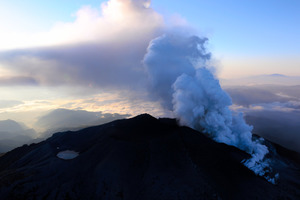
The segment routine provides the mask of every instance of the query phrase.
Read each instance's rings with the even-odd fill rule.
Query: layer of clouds
[[[268,85],[263,85],[259,86],[227,87],[227,91],[232,95],[233,101],[236,104],[231,108],[242,111],[246,114],[246,119],[249,124],[254,125],[253,133],[257,134],[271,141],[293,150],[300,152],[300,101],[299,97],[300,89],[298,86],[290,86]]]
[[[37,85],[37,81],[34,78],[26,76],[15,76],[13,77],[0,77],[0,86],[15,86],[24,85],[22,86],[27,85]]]
[[[295,99],[300,99],[300,86],[298,85],[285,86],[283,85],[278,85],[279,83],[271,85],[261,85],[260,88],[262,88],[271,92],[272,92],[277,95],[283,97],[288,98],[292,100]]]
[[[253,128],[253,133],[257,134],[271,141],[281,145],[289,149],[291,149],[300,153],[300,111],[295,111],[287,112],[268,110],[263,111],[247,112],[246,117],[247,122],[253,125],[254,129]]]
[[[117,119],[128,118],[131,115],[125,114],[109,113],[95,112],[91,112],[83,110],[58,109],[56,109],[40,117],[35,124],[36,129],[45,132],[40,137],[50,136],[50,134],[60,131],[73,130],[84,128],[90,126],[103,124]]]
[[[158,26],[160,26],[162,20],[160,16],[149,7],[150,1],[146,0],[110,0],[96,7],[85,6],[76,12],[74,16],[75,18],[73,22],[58,22],[51,28],[47,31],[28,34],[24,33],[20,34],[16,33],[8,35],[4,34],[0,34],[1,38],[1,45],[0,49],[13,49],[44,46],[55,46],[78,43],[111,41],[116,39],[125,41],[134,34],[137,38],[142,37],[144,38],[152,34],[153,29]]]
[[[33,50],[28,50],[25,52],[19,52],[15,55],[9,55],[11,58],[6,57],[7,66],[12,66],[15,73],[23,74],[29,77],[30,80],[34,80],[40,85],[56,86],[65,85],[79,85],[87,87],[95,87],[99,86],[103,88],[110,87],[110,88],[117,87],[121,85],[132,86],[136,83],[143,74],[140,60],[141,60],[145,52],[146,44],[142,45],[138,45],[132,44],[134,47],[127,51],[128,45],[116,47],[102,44],[82,44],[82,45],[66,47],[61,47]],[[35,51],[39,51],[38,55],[30,54]],[[9,82],[16,84],[17,80]],[[30,55],[24,56],[25,53]],[[11,63],[7,61],[11,59]],[[20,80],[19,84],[23,84]]]
[[[0,100],[0,109],[13,107],[16,106],[23,104],[23,103],[22,101],[10,100]]]
[[[19,84],[22,85],[27,82],[34,84],[55,86],[60,85],[70,85],[68,86],[80,85],[86,87],[98,87],[111,89],[115,88],[120,89],[136,87],[144,83],[145,75],[141,62],[150,41],[161,34],[164,28],[163,18],[157,13],[149,7],[149,1],[137,0],[111,0],[101,5],[101,10],[88,7],[84,7],[77,12],[75,21],[71,23],[61,23],[57,25],[49,32],[44,34],[44,42],[38,43],[42,47],[26,48],[28,49],[6,51],[0,53],[0,66],[8,70],[13,74],[13,78],[0,78],[0,84],[13,85]]]
[[[232,99],[234,104],[245,106],[247,107],[253,104],[265,103],[280,102],[284,102],[288,100],[292,100],[294,98],[290,97],[286,97],[280,96],[266,89],[257,87],[249,87],[246,86],[242,87],[228,87],[224,89],[228,92]]]
[[[266,103],[262,103],[250,105],[248,109],[245,110],[254,111],[278,111],[287,112],[300,111],[300,101],[288,101],[286,102],[278,102]]]
[[[277,85],[281,87],[288,86],[300,85],[300,77],[298,76],[288,76],[280,74],[268,74],[270,75],[266,75],[250,76],[241,78],[233,79],[222,79],[221,81],[223,86],[235,86],[239,85],[250,86],[260,85],[258,86],[267,85]]]

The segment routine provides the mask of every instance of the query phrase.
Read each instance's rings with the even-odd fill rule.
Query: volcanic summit
[[[281,147],[276,147],[267,141],[270,150],[269,156],[272,161],[271,166],[280,176],[276,184],[272,184],[254,173],[242,164],[243,160],[250,158],[250,155],[232,146],[215,142],[203,134],[190,128],[178,125],[175,119],[162,118],[157,119],[147,114],[143,114],[133,118],[114,121],[103,125],[87,128],[73,132],[60,132],[40,143],[22,146],[11,151],[0,157],[0,199],[124,199],[128,200],[179,199],[197,200],[202,199],[271,199],[300,199],[300,172],[299,155]]]

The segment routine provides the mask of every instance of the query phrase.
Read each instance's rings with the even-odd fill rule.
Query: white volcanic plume
[[[201,131],[205,133],[218,142],[234,146],[249,153],[252,157],[248,160],[244,161],[245,166],[246,166],[257,174],[264,177],[269,181],[274,183],[275,179],[267,175],[270,170],[268,162],[264,157],[268,152],[268,148],[259,141],[252,138],[252,127],[247,124],[243,118],[242,113],[235,113],[228,108],[232,105],[231,97],[220,87],[219,81],[215,77],[213,73],[212,67],[208,66],[208,62],[210,59],[210,54],[206,52],[205,43],[207,39],[194,36],[190,37],[179,34],[168,34],[153,40],[148,47],[148,53],[145,55],[144,62],[150,81],[150,87],[153,94],[161,101],[163,106],[168,109],[172,109],[176,117],[179,119],[180,123]]]

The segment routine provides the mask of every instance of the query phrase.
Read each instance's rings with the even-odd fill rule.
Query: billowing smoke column
[[[232,103],[231,99],[227,93],[221,88],[219,82],[212,73],[213,69],[209,67],[207,63],[210,59],[210,54],[206,52],[205,44],[207,39],[194,36],[190,37],[186,37],[179,34],[173,35],[165,35],[153,40],[148,47],[148,51],[144,58],[144,62],[150,81],[151,94],[154,94],[162,103],[164,107],[174,112],[175,116],[179,119],[181,124],[188,126],[205,133],[217,142],[223,143],[234,146],[252,155],[250,159],[243,161],[244,165],[253,171],[258,175],[263,176],[270,182],[275,183],[275,179],[269,176],[271,169],[265,156],[268,152],[268,148],[259,141],[252,138],[252,128],[244,121],[242,113],[235,113],[228,108]]]

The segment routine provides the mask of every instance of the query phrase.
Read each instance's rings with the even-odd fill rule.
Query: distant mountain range
[[[0,122],[0,153],[6,152],[13,149],[18,146],[28,143],[34,138],[36,133],[33,129],[29,129],[15,121],[11,120],[3,120],[1,121]]]
[[[53,133],[62,131],[73,130],[78,130],[86,127],[98,125],[113,121],[113,120],[125,118],[131,115],[113,113],[91,112],[83,110],[56,109],[44,115],[39,118],[34,125],[37,129],[45,131],[42,135],[44,139],[45,138],[50,137]]]
[[[81,110],[57,109],[52,110],[38,118],[34,125],[34,129],[29,128],[19,122],[12,120],[0,120],[0,153],[4,153],[24,144],[35,142],[39,142],[49,137],[54,133],[64,131],[73,130],[73,131],[92,126],[103,124],[118,119],[129,117],[131,115],[123,114],[112,113],[92,112]]]
[[[257,176],[240,162],[250,157],[248,154],[234,147],[215,142],[201,133],[187,127],[178,126],[175,119],[157,119],[147,114],[143,114],[130,119],[118,120],[102,125],[88,128],[73,132],[69,131],[54,134],[51,138],[39,143],[20,147],[0,157],[0,195],[2,199],[106,199],[117,200],[121,199],[128,200],[136,199],[140,200],[167,199],[177,200],[182,199],[197,200],[201,199],[212,200],[226,199],[230,200],[253,199],[300,199],[300,167],[299,154],[266,142],[271,152],[268,156],[271,161],[270,165],[280,176],[277,184],[273,185],[261,177]]]

